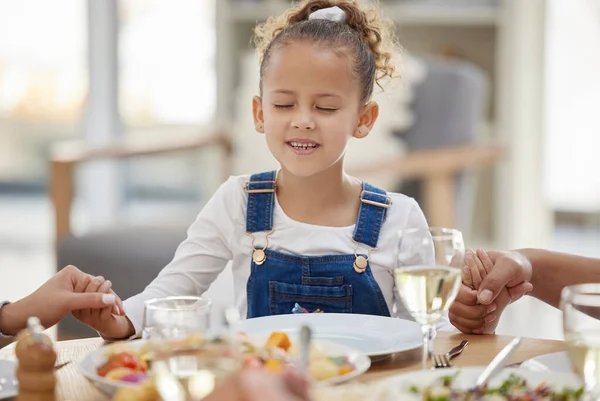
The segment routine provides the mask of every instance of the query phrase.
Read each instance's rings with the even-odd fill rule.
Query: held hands
[[[465,258],[466,266],[463,270],[463,283],[458,295],[449,312],[449,317],[452,324],[464,333],[473,334],[493,333],[499,321],[499,317],[507,306],[532,290],[531,279],[531,265],[525,257],[517,252],[492,252],[486,253],[482,248],[475,252],[468,250]]]
[[[126,316],[123,307],[122,303],[120,299],[116,308],[110,306],[86,308],[77,309],[72,312],[73,316],[81,322],[96,330],[106,339],[122,339],[135,334],[135,330],[132,324]],[[85,294],[96,293],[112,293],[112,283],[100,276],[95,277],[91,276],[89,280],[80,280],[75,288],[76,292]]]
[[[6,305],[2,310],[2,332],[9,334],[15,334],[25,327],[27,319],[32,316],[38,317],[42,325],[47,328],[56,324],[69,312],[84,308],[88,309],[95,308],[107,309],[118,315],[123,311],[122,302],[111,289],[110,285],[101,287],[97,285],[93,291],[82,292],[93,279],[93,276],[85,273],[73,266],[67,266],[47,281],[35,291],[26,297],[12,304]]]

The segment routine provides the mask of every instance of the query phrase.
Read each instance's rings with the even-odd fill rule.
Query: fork
[[[433,354],[431,358],[432,358],[433,364],[435,369],[442,368],[447,368],[452,367],[451,360],[455,357],[461,354],[468,344],[468,341],[464,340],[460,344],[453,348],[445,354]]]

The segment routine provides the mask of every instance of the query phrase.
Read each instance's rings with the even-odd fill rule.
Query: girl
[[[410,317],[395,292],[392,271],[395,266],[396,232],[405,227],[427,227],[423,213],[412,198],[383,191],[344,173],[344,154],[350,140],[367,137],[378,117],[378,105],[370,100],[375,84],[394,76],[395,70],[391,60],[396,50],[391,25],[380,19],[375,8],[355,1],[309,0],[256,28],[256,42],[260,57],[260,95],[251,100],[256,132],[265,135],[268,147],[281,166],[280,170],[247,176],[232,177],[219,188],[189,229],[187,238],[179,247],[173,260],[144,291],[124,302],[126,317],[99,313],[89,313],[87,323],[105,337],[123,338],[140,332],[145,300],[172,295],[202,294],[231,260],[235,296],[241,315],[250,318],[274,314],[288,314],[298,310]]]

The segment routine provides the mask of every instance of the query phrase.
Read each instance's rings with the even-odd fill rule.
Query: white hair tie
[[[337,6],[331,7],[317,10],[310,14],[308,19],[311,20],[316,19],[320,19],[332,21],[337,22],[346,22],[346,14],[341,8]]]

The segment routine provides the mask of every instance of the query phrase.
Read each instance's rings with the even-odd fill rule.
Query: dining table
[[[58,355],[57,364],[70,362],[56,372],[57,382],[57,401],[106,401],[111,399],[93,386],[81,373],[78,367],[78,361],[87,354],[106,343],[100,337],[74,340],[62,341],[55,342],[55,349]],[[439,331],[436,336],[434,347],[434,353],[444,353],[466,339],[469,343],[463,353],[452,361],[453,367],[480,366],[486,366],[500,350],[511,341],[514,337],[503,335],[470,335],[454,332]],[[417,348],[409,351],[393,354],[386,358],[372,363],[369,370],[354,380],[362,382],[369,382],[404,373],[421,369],[421,349]],[[506,364],[517,364],[540,355],[564,351],[566,347],[564,341],[528,338],[523,338],[519,347],[508,360]],[[0,359],[15,359],[14,344],[0,350]]]

